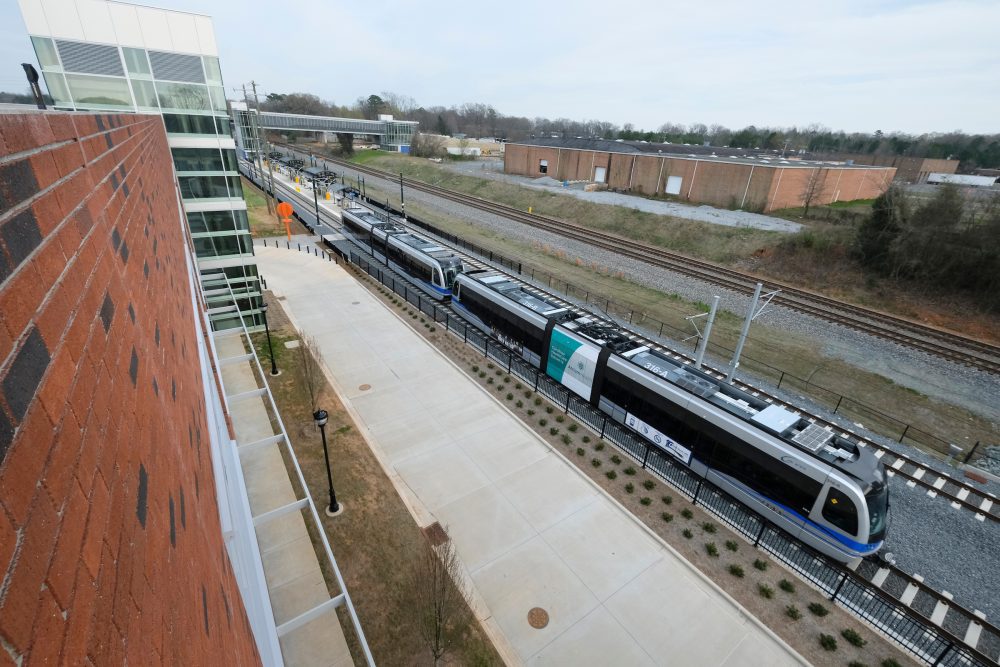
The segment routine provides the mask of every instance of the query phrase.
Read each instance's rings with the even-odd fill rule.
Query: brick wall
[[[162,121],[156,116],[28,113],[0,115],[0,577],[0,664],[66,664],[254,664],[260,662],[223,544],[217,510],[187,272],[183,253],[184,235]]]

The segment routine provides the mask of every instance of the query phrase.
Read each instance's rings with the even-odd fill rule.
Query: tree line
[[[806,152],[814,154],[841,153],[959,159],[962,172],[978,168],[1000,168],[1000,134],[972,135],[961,132],[910,134],[877,130],[870,133],[834,131],[819,125],[784,128],[749,126],[735,130],[719,125],[662,123],[656,130],[637,129],[631,122],[621,126],[606,121],[535,117],[507,116],[488,104],[470,103],[454,106],[420,106],[410,97],[389,92],[359,98],[351,104],[340,106],[306,93],[270,94],[261,104],[262,108],[278,112],[374,119],[381,114],[391,114],[397,119],[418,121],[422,132],[453,136],[459,133],[475,138],[488,137],[514,141],[542,137],[615,139],[700,145],[707,143],[713,146],[758,149],[795,153]]]
[[[896,187],[892,187],[874,201],[870,216],[858,226],[854,249],[861,265],[881,278],[920,284],[946,292],[959,291],[968,293],[991,313],[1000,311],[1000,222],[1000,197],[968,199],[954,185],[941,185],[932,199],[921,205],[915,205]]]

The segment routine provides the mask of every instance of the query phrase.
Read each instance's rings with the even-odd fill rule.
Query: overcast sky
[[[528,1],[478,2],[337,2],[314,0],[156,0],[147,4],[213,15],[227,90],[255,78],[266,92],[310,92],[341,105],[383,90],[410,96],[423,106],[491,103],[502,114],[604,120],[653,130],[664,123],[781,126],[817,124],[846,131],[1000,132],[1000,1],[837,0],[830,2],[720,0],[715,2]],[[15,0],[0,0],[0,90],[24,90],[20,62],[36,62]]]

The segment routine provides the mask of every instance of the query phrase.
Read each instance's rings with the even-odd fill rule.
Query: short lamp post
[[[313,413],[313,417],[316,424],[320,429],[327,472],[329,489],[329,505],[325,510],[326,516],[335,516],[340,513],[341,507],[337,501],[333,484],[327,442],[325,434],[325,426],[328,420],[328,414],[326,410],[319,409]]]
[[[275,358],[272,345],[267,318],[267,313],[268,305],[262,301],[260,308],[264,323],[267,339],[271,364],[271,369],[270,373],[273,377],[279,374],[275,361]]]

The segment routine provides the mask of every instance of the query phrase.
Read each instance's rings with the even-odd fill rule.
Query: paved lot
[[[803,660],[617,504],[421,338],[339,266],[296,251],[256,247],[258,264],[272,291],[285,298],[284,306],[295,326],[314,339],[329,376],[421,525],[439,521],[451,534],[474,594],[473,607],[500,650],[513,663],[575,665],[795,665]],[[548,626],[538,631],[527,623],[527,613],[533,607],[543,607],[551,617]]]

